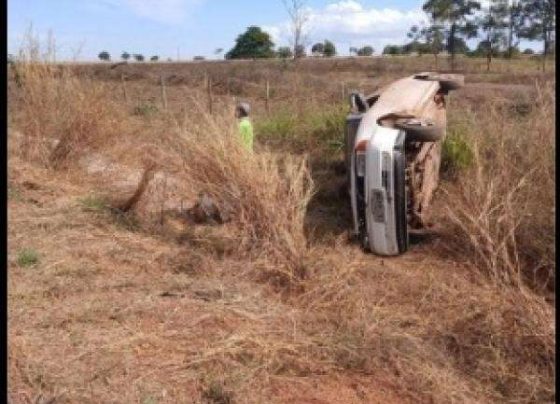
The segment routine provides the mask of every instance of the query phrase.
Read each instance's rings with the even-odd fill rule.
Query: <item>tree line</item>
[[[422,7],[427,17],[428,22],[412,26],[406,36],[411,41],[403,45],[387,45],[381,53],[385,55],[392,55],[416,53],[433,55],[437,66],[439,53],[446,51],[450,56],[451,68],[455,67],[456,54],[465,54],[471,56],[486,57],[488,70],[493,57],[512,58],[520,53],[519,46],[522,39],[543,42],[543,68],[547,56],[555,53],[555,0],[489,0],[484,8],[477,0],[426,0]],[[236,38],[234,47],[224,54],[226,59],[277,58],[299,58],[307,56],[306,47],[305,27],[309,20],[305,0],[282,0],[291,21],[292,46],[281,46],[276,49],[270,35],[257,26],[250,26]],[[333,41],[326,40],[311,45],[311,56],[332,57],[338,53]],[[373,47],[366,45],[360,48],[350,47],[349,53],[359,56],[371,56],[374,52]],[[144,55],[123,52],[121,58],[125,61],[132,57],[139,62],[144,61]],[[481,38],[474,50],[469,49],[466,41]],[[106,50],[98,54],[100,60],[110,60],[111,56]],[[224,50],[219,47],[214,53],[219,56]],[[159,56],[151,56],[150,61],[159,61]],[[523,53],[532,54],[532,49],[526,49]],[[203,56],[196,56],[194,60],[204,60]]]
[[[426,24],[412,26],[406,36],[412,41],[403,46],[389,45],[385,47],[383,54],[432,53],[437,60],[437,55],[444,50],[450,54],[451,65],[453,69],[456,55],[462,53],[472,56],[482,56],[487,58],[487,69],[489,69],[493,57],[511,58],[520,53],[519,46],[522,39],[543,42],[542,60],[544,64],[548,55],[555,53],[555,0],[490,0],[485,8],[479,1],[467,0],[429,0],[424,3],[422,8],[430,21]],[[465,41],[475,38],[481,38],[475,50],[470,50]],[[523,51],[527,55],[534,53],[530,48]]]

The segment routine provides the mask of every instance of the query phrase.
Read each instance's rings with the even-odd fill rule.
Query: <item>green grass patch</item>
[[[8,186],[8,199],[10,200],[14,200],[19,202],[23,201],[23,198],[19,189],[14,187],[15,186]]]
[[[442,153],[442,174],[452,177],[471,166],[473,162],[474,156],[472,148],[467,139],[468,139],[466,128],[461,125],[451,128],[451,129],[443,144]]]
[[[79,203],[83,209],[83,210],[91,212],[101,212],[107,210],[107,205],[105,201],[101,197],[94,195],[89,195],[85,197],[80,199],[79,198]]]
[[[325,152],[341,152],[344,146],[344,124],[347,111],[346,105],[336,105],[314,106],[296,112],[286,109],[278,111],[268,117],[255,121],[255,134],[259,142],[273,146],[277,146],[293,152],[312,152],[316,151]]]
[[[34,249],[30,248],[24,248],[18,252],[17,259],[17,265],[21,267],[29,267],[33,266],[39,262],[39,255]]]
[[[134,115],[148,117],[152,116],[158,113],[159,111],[156,105],[155,105],[151,103],[140,103],[134,108],[133,113]]]

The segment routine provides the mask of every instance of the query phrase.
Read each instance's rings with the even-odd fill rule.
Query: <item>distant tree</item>
[[[195,56],[194,55],[193,60],[197,61],[201,61],[205,60],[205,57],[203,56]]]
[[[172,62],[172,58],[168,57],[167,60],[167,62]]]
[[[304,46],[300,44],[295,49],[295,58],[302,58],[306,56],[306,51]]]
[[[283,59],[292,58],[293,56],[292,50],[290,47],[286,46],[282,47],[279,47],[276,53],[278,57]]]
[[[357,50],[356,54],[359,56],[372,56],[374,52],[374,48],[368,45]]]
[[[313,45],[311,49],[312,54],[317,54],[322,56],[324,52],[324,44],[320,42],[318,42]]]
[[[274,44],[271,39],[269,34],[261,30],[261,28],[257,26],[249,26],[246,31],[237,37],[235,46],[225,55],[226,59],[257,58],[269,58],[274,56],[274,52],[273,50]]]
[[[471,51],[470,50],[467,43],[464,38],[457,37],[455,40],[454,46],[455,50],[455,54],[466,54]],[[451,49],[447,45],[446,50],[450,53],[451,53]]]
[[[508,8],[508,0],[492,0],[484,10],[482,16],[478,22],[481,29],[486,35],[486,39],[479,43],[479,50],[484,50],[487,61],[487,71],[489,71],[493,55],[496,56],[499,51],[499,45],[506,40],[505,30],[507,26],[507,21],[505,20]]]
[[[12,54],[8,54],[8,56],[7,60],[8,64],[13,64],[15,61],[14,55]]]
[[[534,55],[534,50],[530,48],[526,48],[522,53],[525,55]]]
[[[216,48],[214,52],[215,55],[219,55],[223,53],[223,48]]]
[[[330,41],[329,40],[325,40],[324,42],[323,55],[326,57],[331,57],[336,55],[337,53],[335,45]]]
[[[142,54],[134,54],[133,56],[136,61],[139,62],[143,62],[145,58],[144,57]]]
[[[354,47],[350,47],[349,49],[349,53],[350,55],[354,54],[357,55],[359,50],[358,48]]]
[[[545,64],[547,55],[551,53],[550,51],[555,40],[555,0],[525,0],[523,5],[524,25],[520,32],[520,37],[530,40],[541,40],[543,43],[542,69],[545,70]]]
[[[291,21],[292,40],[293,52],[295,58],[306,56],[304,51],[302,54],[301,49],[305,49],[305,44],[304,29],[309,20],[309,14],[306,8],[306,0],[282,0],[282,2],[287,11]]]
[[[454,70],[455,66],[455,55],[457,52],[457,45],[458,39],[465,38],[474,38],[477,34],[477,26],[473,18],[473,14],[481,7],[479,1],[467,0],[428,0],[423,4],[423,9],[430,17],[435,22],[444,25],[447,38],[447,49],[451,55],[451,69]]]
[[[526,17],[523,12],[523,4],[526,0],[521,1],[519,0],[508,0],[504,18],[507,24],[506,57],[511,58],[519,43],[520,34],[525,22]]]
[[[157,62],[159,60],[159,56],[155,55],[150,57],[150,61],[155,62]]]
[[[131,56],[128,52],[124,51],[121,55],[121,59],[125,60],[123,61],[128,61],[128,60]]]
[[[110,61],[111,58],[109,52],[105,51],[103,51],[98,54],[98,58],[103,61]]]
[[[388,45],[384,47],[382,54],[385,55],[398,55],[402,54],[402,47],[401,47],[397,45]]]

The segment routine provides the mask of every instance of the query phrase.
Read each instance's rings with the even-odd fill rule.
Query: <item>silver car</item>
[[[360,238],[365,249],[380,255],[388,256],[401,254],[408,249],[408,228],[420,229],[425,227],[429,205],[438,183],[441,152],[441,144],[445,136],[446,122],[445,97],[449,91],[462,87],[464,81],[463,76],[421,73],[394,82],[368,97],[353,92],[350,99],[352,109],[346,120],[346,160],[353,219],[353,233]]]

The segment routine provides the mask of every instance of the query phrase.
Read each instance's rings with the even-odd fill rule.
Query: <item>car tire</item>
[[[406,139],[411,141],[424,142],[436,142],[443,138],[444,134],[444,128],[435,124],[433,121],[425,119],[411,118],[400,118],[395,120],[394,127],[402,130],[406,132]]]

